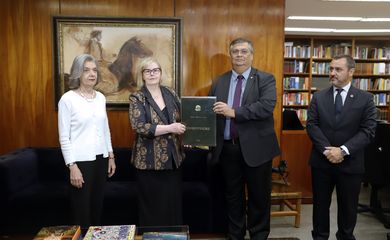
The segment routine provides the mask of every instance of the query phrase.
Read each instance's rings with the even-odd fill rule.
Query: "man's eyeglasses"
[[[141,72],[146,75],[151,75],[151,74],[155,75],[156,74],[160,74],[161,72],[161,68],[156,68],[152,69],[145,69]]]
[[[241,53],[241,55],[247,55],[251,52],[250,51],[249,49],[233,49],[231,52],[232,55],[239,55],[237,54]]]

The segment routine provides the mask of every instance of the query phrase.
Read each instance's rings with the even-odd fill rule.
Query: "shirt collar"
[[[251,71],[251,67],[250,67],[240,75],[243,75],[246,81],[248,79]],[[239,74],[233,70],[232,71],[232,79],[236,80]]]
[[[349,90],[351,86],[351,82],[349,82],[346,86],[342,87],[343,91],[345,91],[347,93]],[[337,87],[333,86],[333,91],[336,92]]]

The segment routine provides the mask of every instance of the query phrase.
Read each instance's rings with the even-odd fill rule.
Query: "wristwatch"
[[[68,168],[75,164],[75,162],[71,162],[73,163],[69,163],[66,165]]]
[[[344,157],[344,156],[348,155],[346,151],[344,149],[340,147],[342,156]]]

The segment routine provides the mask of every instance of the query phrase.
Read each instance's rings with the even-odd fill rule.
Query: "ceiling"
[[[287,19],[288,16],[326,16],[361,17],[385,17],[390,18],[390,2],[333,2],[318,0],[286,0],[285,21],[285,27],[323,28],[344,29],[390,29],[390,22],[358,22],[336,21],[292,20]],[[310,35],[371,35],[390,35],[390,32],[384,33],[330,33],[308,32],[290,32],[286,31],[285,34]]]

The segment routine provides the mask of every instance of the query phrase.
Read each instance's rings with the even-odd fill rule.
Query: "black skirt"
[[[182,181],[181,168],[177,169],[171,170],[137,170],[138,200],[138,206],[139,222],[140,226],[163,226],[182,225],[182,187],[181,183]]]

